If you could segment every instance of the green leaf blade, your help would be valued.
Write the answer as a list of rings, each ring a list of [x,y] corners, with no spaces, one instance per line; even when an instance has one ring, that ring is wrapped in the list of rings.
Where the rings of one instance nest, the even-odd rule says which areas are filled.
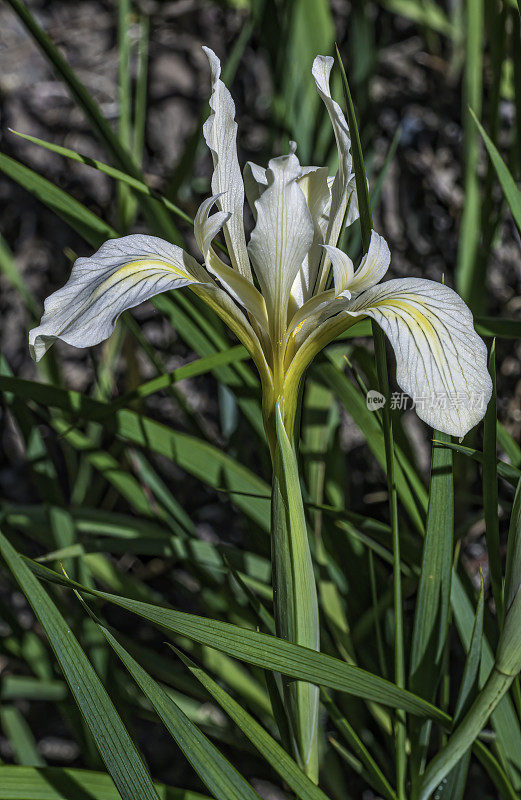
[[[44,628],[74,697],[88,725],[103,759],[123,800],[158,800],[151,778],[135,746],[102,684],[65,620],[26,564],[4,536],[0,532],[0,551]]]

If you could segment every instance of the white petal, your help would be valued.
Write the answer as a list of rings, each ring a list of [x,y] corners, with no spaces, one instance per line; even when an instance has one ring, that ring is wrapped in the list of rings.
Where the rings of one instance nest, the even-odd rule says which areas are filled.
[[[299,349],[306,339],[322,327],[334,317],[338,315],[345,310],[349,303],[348,299],[342,296],[336,298],[334,290],[327,290],[314,296],[294,315],[288,328],[294,337],[295,349]]]
[[[347,313],[354,316],[367,315],[374,319],[389,337],[396,356],[398,385],[415,401],[417,414],[431,426],[451,435],[462,437],[483,418],[493,388],[487,367],[487,348],[474,329],[472,314],[460,297],[450,288],[428,280],[410,278],[392,280],[367,290],[348,304]]]
[[[263,328],[267,329],[267,321],[266,308],[264,299],[253,283],[243,277],[240,273],[229,266],[220,258],[211,246],[213,240],[229,217],[225,212],[218,212],[209,216],[212,207],[219,196],[213,196],[204,201],[200,206],[194,220],[194,231],[197,243],[209,271],[218,278],[223,286],[237,302],[245,307],[255,318]]]
[[[333,267],[333,272],[335,292],[336,298],[343,294],[349,299],[351,296],[349,289],[353,281],[354,275],[354,268],[353,263],[349,256],[338,248],[331,245],[324,245],[324,249],[327,251]]]
[[[328,183],[328,173],[326,167],[302,167],[302,175],[297,181],[304,194],[313,221],[314,229],[313,243],[301,267],[293,285],[291,293],[297,307],[301,306],[312,296],[316,283],[322,255],[321,245],[324,241],[328,223],[328,216],[331,199],[330,189]]]
[[[65,285],[46,299],[41,324],[29,332],[29,348],[32,356],[37,362],[58,338],[75,347],[85,347],[97,344],[110,336],[121,313],[162,292],[196,283],[203,283],[211,280],[205,270],[189,255],[180,248],[154,236],[135,234],[105,242],[92,257],[76,259],[69,279]]]
[[[226,212],[217,212],[210,217],[210,212],[220,195],[214,195],[201,203],[194,220],[194,233],[198,247],[205,261],[209,252],[213,240],[218,234],[231,215]]]
[[[391,257],[389,248],[385,239],[372,229],[369,248],[354,276],[349,288],[352,293],[364,291],[380,282],[386,273],[389,267]]]
[[[269,385],[271,381],[271,375],[261,342],[249,321],[234,300],[222,288],[215,284],[201,284],[194,285],[193,291],[200,296],[215,312],[235,334],[244,345],[252,357],[260,373],[262,380]]]
[[[220,78],[220,61],[210,48],[202,47],[209,60],[212,76],[212,93],[210,101],[212,112],[202,128],[206,142],[212,153],[214,168],[212,180],[212,190],[214,195],[223,195],[217,200],[221,211],[230,213],[230,217],[224,226],[225,237],[233,266],[246,278],[251,278],[251,271],[246,246],[243,217],[244,209],[244,186],[238,161],[236,144],[237,126],[235,119],[235,106],[230,93]]]
[[[349,129],[343,113],[339,105],[332,99],[330,89],[330,75],[334,62],[333,57],[317,56],[314,61],[312,71],[316,84],[317,90],[327,109],[331,120],[337,145],[338,155],[338,170],[332,188],[332,201],[326,243],[333,245],[337,243],[348,204],[349,208],[346,224],[351,224],[358,216],[358,206],[356,196],[356,189],[352,167],[352,159],[350,150],[351,144]]]
[[[331,191],[329,183],[328,171],[326,167],[310,167],[301,167],[301,177],[298,178],[298,184],[303,192],[315,226],[321,232],[323,241],[327,228],[329,208],[331,200]]]
[[[327,290],[312,297],[301,306],[293,315],[288,324],[286,334],[286,342],[293,335],[295,342],[299,341],[319,324],[323,321],[326,317],[345,309],[347,301],[344,298],[340,308],[336,307],[339,304],[335,302],[335,292],[332,290]]]
[[[257,215],[256,212],[255,203],[268,185],[268,180],[266,174],[266,169],[252,162],[247,162],[243,170],[245,188],[247,200],[255,220]]]
[[[304,195],[297,183],[301,170],[297,157],[292,154],[270,160],[267,172],[268,186],[256,203],[257,223],[252,233],[248,249],[271,318],[279,334],[285,325],[291,289],[300,267],[313,242],[314,226]]]

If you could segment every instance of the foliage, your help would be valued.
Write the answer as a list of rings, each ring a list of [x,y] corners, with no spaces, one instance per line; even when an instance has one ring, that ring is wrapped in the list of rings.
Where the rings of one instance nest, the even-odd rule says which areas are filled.
[[[308,532],[313,565],[296,549],[298,592],[316,578],[321,652],[316,652],[302,637],[276,635],[269,542],[271,477],[257,377],[246,354],[211,311],[177,292],[154,298],[155,307],[194,354],[191,363],[169,372],[128,311],[95,366],[95,379],[87,394],[70,389],[51,350],[32,381],[21,378],[2,355],[0,362],[0,394],[21,444],[35,502],[0,501],[0,577],[23,592],[40,625],[24,626],[2,593],[0,651],[9,664],[2,682],[0,722],[13,757],[0,765],[0,800],[143,799],[188,800],[258,798],[263,792],[260,777],[300,800],[358,800],[367,789],[387,800],[478,797],[478,784],[492,787],[486,796],[514,799],[521,793],[520,596],[521,450],[497,419],[496,388],[481,432],[469,434],[464,444],[434,431],[428,481],[418,465],[413,438],[389,403],[376,414],[365,404],[368,385],[390,398],[386,348],[379,328],[358,322],[313,361],[303,390],[296,450],[279,425],[280,476],[291,500],[286,548],[298,547],[293,528]],[[379,55],[375,46],[379,14],[407,19],[434,59],[443,47],[464,87],[464,207],[454,279],[476,315],[476,331],[488,339],[493,380],[497,364],[493,342],[520,338],[520,320],[487,316],[486,277],[500,223],[509,213],[521,231],[518,146],[521,136],[521,71],[513,66],[517,118],[512,142],[499,141],[501,62],[519,57],[519,17],[515,5],[466,0],[462,5],[416,0],[384,0],[368,14],[363,3],[352,2],[350,23],[364,34],[341,43],[336,95],[349,114],[362,224],[351,239],[367,250],[372,217],[396,149],[392,147],[380,175],[372,175],[368,84]],[[71,95],[106,152],[102,161],[23,133],[35,147],[102,172],[115,181],[116,212],[108,222],[34,169],[0,152],[0,170],[58,215],[91,248],[139,224],[177,244],[191,215],[190,182],[200,144],[199,127],[161,193],[149,185],[143,169],[149,23],[146,4],[119,0],[118,24],[120,117],[114,127],[22,0],[6,0]],[[299,138],[312,164],[333,152],[314,93],[301,83],[317,52],[333,53],[334,15],[328,2],[230,1],[244,23],[224,70],[230,82],[247,47],[261,47],[273,74],[273,140]],[[350,509],[345,489],[349,468],[341,442],[343,415],[349,415],[375,464],[388,506],[375,516]],[[294,757],[285,706],[292,689],[319,686],[318,745],[321,775],[317,786]],[[59,717],[81,750],[81,770],[47,764],[24,712],[34,702]],[[472,584],[461,556],[461,542],[478,521],[484,519],[491,587]],[[178,386],[189,379],[207,382],[220,400],[218,433],[190,408]],[[29,323],[40,315],[40,301],[26,284],[6,243],[0,238],[0,270],[18,293]],[[146,762],[151,749],[143,745],[143,730],[175,754],[174,786],[157,783]],[[205,503],[234,531],[205,539],[196,527],[194,509]],[[151,399],[165,393],[183,421],[183,430],[157,419]],[[118,394],[109,375],[123,361],[129,370],[125,391]],[[285,626],[296,629],[316,600],[307,598]],[[506,547],[502,548],[497,503],[511,522]],[[135,365],[147,362],[155,377],[144,381]],[[129,33],[138,24],[138,48]],[[361,147],[366,142],[367,183]]]

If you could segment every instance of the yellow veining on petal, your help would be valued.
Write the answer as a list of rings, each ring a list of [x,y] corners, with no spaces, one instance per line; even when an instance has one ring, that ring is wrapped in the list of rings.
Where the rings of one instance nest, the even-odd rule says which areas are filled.
[[[195,280],[188,272],[180,269],[171,263],[153,259],[140,259],[121,266],[96,288],[89,299],[89,303],[95,300],[111,287],[124,280],[133,280],[131,285],[134,285],[144,278],[142,272],[153,272],[159,269],[172,273],[177,276],[191,281]]]
[[[388,313],[392,313],[397,308],[404,310],[412,317],[424,335],[429,340],[429,345],[438,359],[445,360],[445,356],[439,345],[439,337],[434,327],[429,319],[429,316],[435,316],[426,308],[421,311],[411,302],[401,299],[394,299],[386,298],[372,304],[372,308],[382,307],[386,307]],[[418,295],[411,299],[423,306],[422,300]]]

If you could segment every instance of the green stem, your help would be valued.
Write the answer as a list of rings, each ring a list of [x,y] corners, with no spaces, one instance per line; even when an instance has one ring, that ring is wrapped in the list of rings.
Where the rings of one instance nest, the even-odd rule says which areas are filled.
[[[394,652],[395,684],[401,688],[405,688],[404,641],[403,632],[403,604],[401,574],[401,561],[397,494],[395,478],[394,445],[390,407],[390,396],[384,333],[373,323],[373,334],[379,389],[386,399],[383,409],[383,427],[386,461],[386,467],[389,501],[389,509],[393,547],[393,588],[394,610]],[[406,768],[407,764],[406,751],[406,714],[401,710],[397,710],[395,730],[396,740],[396,771],[397,793],[399,800],[405,800]]]
[[[485,685],[461,723],[450,738],[447,744],[431,762],[424,774],[420,791],[419,800],[427,800],[431,794],[472,745],[494,710],[511,685],[514,676],[507,675],[494,668]]]
[[[456,277],[457,290],[473,310],[481,305],[484,294],[482,281],[477,280],[475,270],[480,234],[481,201],[480,190],[480,180],[478,172],[479,150],[479,134],[473,123],[469,108],[475,112],[479,120],[481,116],[482,98],[482,66],[484,25],[483,21],[484,5],[483,0],[469,0],[465,3],[466,23],[466,55],[464,79],[463,121],[464,131],[465,177],[464,181],[465,199],[461,224]]]
[[[374,321],[372,327],[379,389],[386,399],[383,409],[383,428],[389,501],[389,509],[393,543],[394,627],[395,684],[401,688],[405,687],[402,591],[401,578],[401,566],[397,495],[394,468],[394,445],[389,402],[390,398],[385,340],[385,335]],[[363,251],[368,252],[373,225],[368,186],[355,111],[347,78],[340,54],[337,47],[336,51],[342,79],[349,127],[352,139],[352,152],[360,217],[360,227]],[[406,768],[407,761],[406,750],[406,717],[403,711],[396,711],[395,741],[397,794],[399,800],[405,800]]]
[[[286,429],[283,423],[279,404],[274,411],[277,445],[273,454],[272,509],[271,516],[273,589],[276,630],[278,637],[315,650],[319,650],[319,630],[317,594],[300,485],[296,456]],[[306,682],[283,679],[284,697],[296,758],[310,779],[318,783],[318,712],[319,698],[318,687]]]

